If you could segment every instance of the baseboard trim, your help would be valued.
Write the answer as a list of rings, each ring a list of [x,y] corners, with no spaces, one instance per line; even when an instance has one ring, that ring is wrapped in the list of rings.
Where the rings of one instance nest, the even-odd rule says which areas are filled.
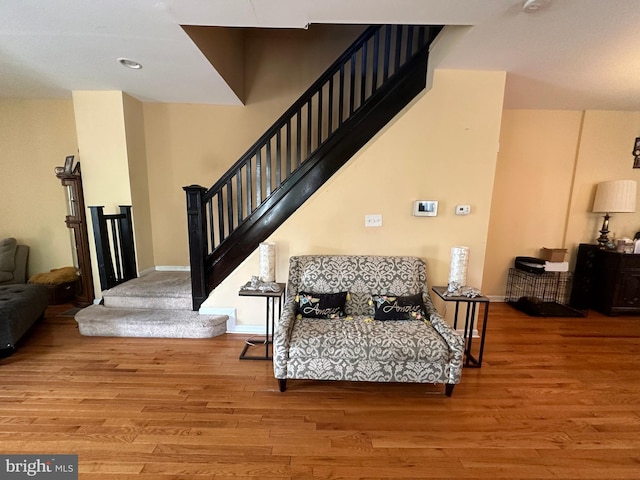
[[[473,329],[472,333],[472,337],[475,338],[481,338],[477,329]],[[456,329],[457,334],[458,332],[462,337],[464,334],[464,329]]]
[[[140,272],[139,271],[139,276],[141,277],[146,275],[156,270],[156,268],[155,267],[151,267],[149,268],[144,270]]]
[[[205,315],[224,315],[228,316],[226,329],[226,333],[248,334],[252,335],[256,334],[260,334],[264,335],[265,331],[263,326],[255,325],[237,325],[237,314],[235,308],[200,307],[199,313]]]
[[[157,271],[190,271],[190,267],[188,266],[156,266],[153,268]]]
[[[260,326],[250,325],[235,325],[233,329],[228,328],[226,333],[231,334],[255,335],[260,335],[265,336],[265,331],[264,327]]]
[[[156,266],[145,269],[139,272],[139,276],[141,277],[155,271],[161,271],[170,272],[174,271],[177,272],[190,271],[190,267],[186,266]]]

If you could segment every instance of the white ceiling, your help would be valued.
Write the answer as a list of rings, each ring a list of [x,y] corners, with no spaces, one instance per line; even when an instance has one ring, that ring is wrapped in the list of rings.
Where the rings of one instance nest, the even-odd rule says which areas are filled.
[[[535,13],[525,13],[522,9],[523,0],[102,0],[5,0],[0,3],[0,97],[35,98],[69,96],[72,90],[122,90],[144,101],[223,104],[239,104],[239,100],[183,30],[181,25],[303,28],[311,23],[394,23],[470,25],[468,29],[451,28],[447,35],[463,34],[438,67],[457,69],[503,70],[508,72],[505,106],[512,108],[640,110],[640,2],[636,0],[554,0],[545,8]],[[115,61],[121,56],[143,63],[143,69],[135,71],[124,68]]]

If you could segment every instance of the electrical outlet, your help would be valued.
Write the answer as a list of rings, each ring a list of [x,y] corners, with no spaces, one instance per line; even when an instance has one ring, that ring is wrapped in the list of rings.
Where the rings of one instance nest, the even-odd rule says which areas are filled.
[[[382,225],[382,215],[380,214],[368,214],[366,215],[365,216],[365,227],[381,227]]]

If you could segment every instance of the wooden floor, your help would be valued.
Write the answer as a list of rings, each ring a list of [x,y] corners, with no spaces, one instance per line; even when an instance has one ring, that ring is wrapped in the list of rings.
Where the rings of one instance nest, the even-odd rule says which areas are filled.
[[[58,315],[70,306],[52,307],[12,357],[0,361],[0,453],[79,454],[80,479],[389,479],[640,479],[640,317],[605,317],[591,311],[587,318],[531,318],[501,303],[491,305],[483,368],[465,370],[450,399],[444,396],[442,386],[289,381],[287,393],[279,393],[270,362],[237,360],[245,337],[234,335],[202,340],[98,338],[80,336],[73,318]]]

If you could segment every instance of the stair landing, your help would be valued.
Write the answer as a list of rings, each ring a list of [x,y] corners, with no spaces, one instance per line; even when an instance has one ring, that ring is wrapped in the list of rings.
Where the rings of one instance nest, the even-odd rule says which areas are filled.
[[[190,272],[165,272],[155,271],[126,282],[103,292],[104,305],[93,305],[79,311],[75,316],[81,334],[88,336],[151,337],[162,338],[208,338],[220,335],[226,332],[226,323],[229,318],[225,315],[202,315],[192,309]]]

